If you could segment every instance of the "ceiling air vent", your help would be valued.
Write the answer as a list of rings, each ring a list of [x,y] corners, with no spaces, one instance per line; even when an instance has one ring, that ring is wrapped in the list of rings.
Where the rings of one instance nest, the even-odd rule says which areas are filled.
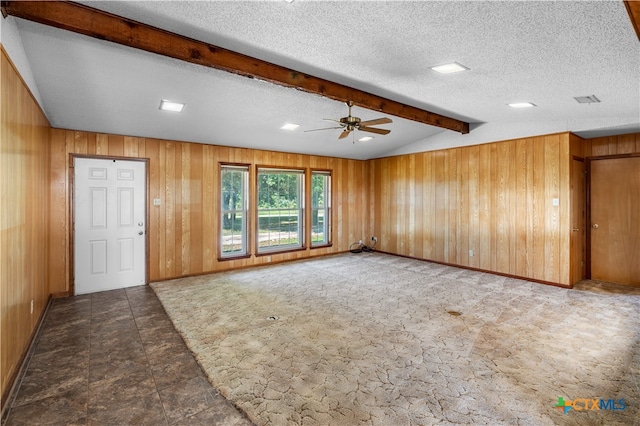
[[[586,96],[574,97],[575,100],[579,103],[585,104],[596,103],[600,103],[601,101],[594,95],[589,95],[591,96]]]

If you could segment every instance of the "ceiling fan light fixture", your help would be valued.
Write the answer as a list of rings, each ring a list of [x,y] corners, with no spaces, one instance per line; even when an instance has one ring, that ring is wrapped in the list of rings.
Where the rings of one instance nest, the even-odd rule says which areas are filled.
[[[457,62],[452,63],[444,64],[436,66],[430,67],[433,70],[439,73],[444,74],[450,74],[469,70],[471,69]]]
[[[507,105],[513,108],[527,108],[534,107],[538,106],[530,102],[519,102],[515,103],[510,103]]]
[[[375,138],[370,136],[366,136],[364,137],[363,137],[357,140],[360,142],[364,142],[369,141]]]
[[[285,123],[284,125],[279,128],[281,129],[291,131],[292,131],[298,128],[299,126],[298,124],[290,123]]]
[[[165,111],[177,112],[179,113],[183,111],[186,105],[187,104],[166,100],[162,99],[160,104],[159,109]]]

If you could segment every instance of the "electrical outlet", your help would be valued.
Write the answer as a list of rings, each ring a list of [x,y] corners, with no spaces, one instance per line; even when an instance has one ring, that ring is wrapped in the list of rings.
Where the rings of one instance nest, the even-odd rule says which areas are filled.
[[[469,257],[473,257],[474,255],[474,251],[475,250],[471,249],[469,251]]]
[[[267,256],[267,262],[271,262],[271,256]]]
[[[372,236],[371,239],[373,242],[377,242],[377,238],[376,236]]]
[[[359,240],[359,244],[362,245],[363,243],[363,241],[361,240]]]

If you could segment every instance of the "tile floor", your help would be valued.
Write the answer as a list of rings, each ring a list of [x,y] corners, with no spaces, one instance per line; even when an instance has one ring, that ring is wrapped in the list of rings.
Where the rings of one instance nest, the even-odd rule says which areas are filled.
[[[19,379],[19,384],[2,425],[76,424],[99,425],[127,425],[198,424],[251,425],[250,421],[213,388],[172,324],[154,293],[148,285],[126,289],[53,300],[39,333],[28,357],[28,366]]]

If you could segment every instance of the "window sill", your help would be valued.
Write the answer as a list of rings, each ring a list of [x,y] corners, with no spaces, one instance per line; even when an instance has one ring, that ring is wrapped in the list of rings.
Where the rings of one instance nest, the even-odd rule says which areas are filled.
[[[277,249],[265,251],[260,252],[255,255],[256,257],[271,256],[269,255],[288,253],[293,252],[302,251],[306,250],[306,247],[296,247],[294,248],[287,248],[280,250]]]
[[[251,255],[250,254],[247,254],[243,255],[232,256],[222,257],[218,257],[217,259],[219,262],[235,260],[242,259],[246,259],[251,257]]]
[[[309,248],[313,250],[314,249],[325,248],[332,247],[333,244],[332,243],[328,243],[328,244],[317,245],[313,245]]]

